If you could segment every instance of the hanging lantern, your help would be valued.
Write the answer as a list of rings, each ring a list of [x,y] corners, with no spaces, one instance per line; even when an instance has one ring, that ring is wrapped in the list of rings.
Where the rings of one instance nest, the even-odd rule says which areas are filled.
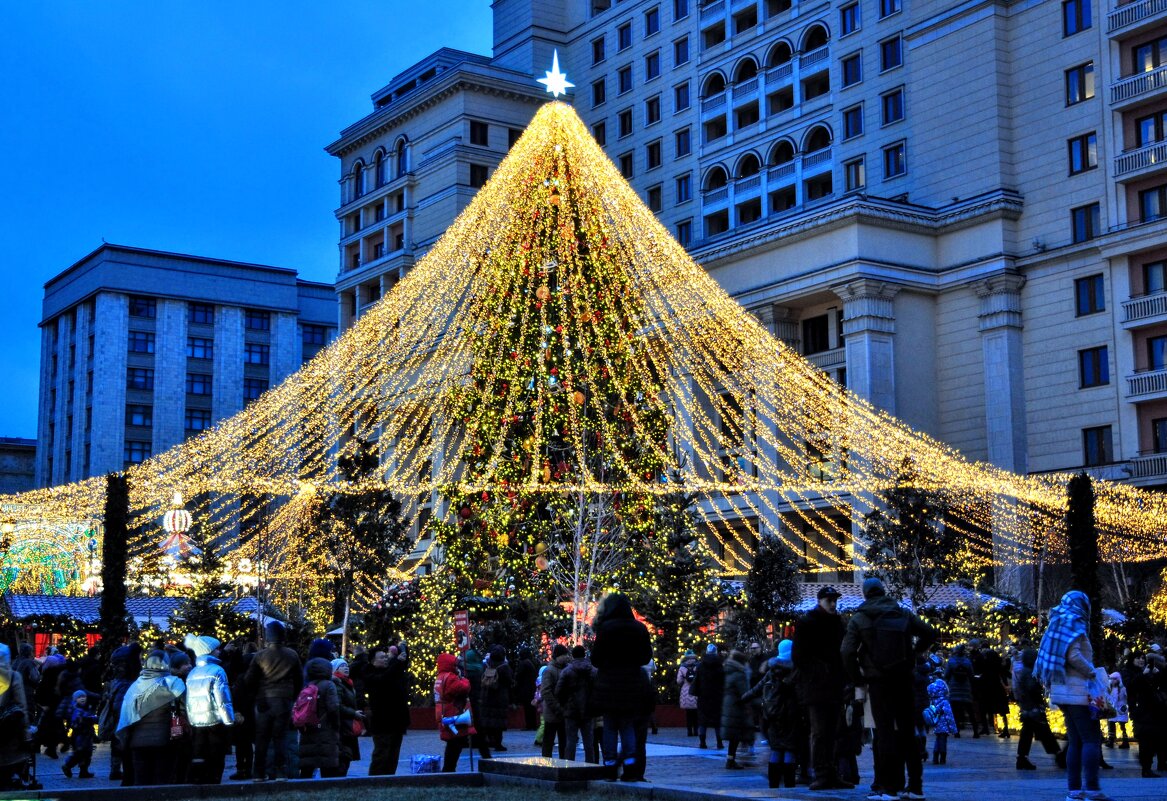
[[[163,529],[167,532],[167,536],[162,545],[162,549],[169,553],[180,554],[186,551],[189,547],[186,534],[193,524],[192,515],[182,506],[183,502],[181,494],[176,492],[173,499],[174,508],[166,512],[163,518]]]

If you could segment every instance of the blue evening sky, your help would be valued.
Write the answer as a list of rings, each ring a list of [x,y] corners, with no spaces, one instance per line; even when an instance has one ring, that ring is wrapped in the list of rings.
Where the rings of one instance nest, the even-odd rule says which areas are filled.
[[[304,0],[189,0],[158,2],[74,1],[6,3],[0,34],[0,281],[5,307],[0,319],[0,436],[35,437],[39,363],[39,323],[44,282],[106,242],[293,268],[306,279],[333,282],[337,268],[338,161],[322,151],[343,128],[371,111],[370,95],[404,69],[442,46],[489,54],[492,40],[490,0],[348,0],[339,4]]]

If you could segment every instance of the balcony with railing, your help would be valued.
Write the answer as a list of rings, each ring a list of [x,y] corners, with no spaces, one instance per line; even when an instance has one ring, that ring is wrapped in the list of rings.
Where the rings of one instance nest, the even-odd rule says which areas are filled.
[[[1129,466],[1131,479],[1137,482],[1142,481],[1151,482],[1167,480],[1167,452],[1141,454],[1130,461]]]
[[[1127,376],[1127,386],[1126,399],[1131,400],[1145,400],[1167,398],[1167,368],[1158,368],[1139,371]]]
[[[1158,292],[1150,294],[1132,298],[1123,302],[1123,324],[1125,328],[1132,328],[1155,324],[1162,322],[1167,322],[1167,292]]]
[[[1140,148],[1122,153],[1115,157],[1114,166],[1114,173],[1116,178],[1127,178],[1136,177],[1151,171],[1156,168],[1167,166],[1167,142],[1156,142]]]
[[[716,0],[702,6],[700,10],[700,19],[704,21],[724,14],[726,6],[725,0]]]
[[[1110,11],[1107,16],[1107,34],[1117,34],[1125,35],[1137,32],[1152,25],[1167,21],[1167,0],[1136,0],[1136,2],[1125,3]]]
[[[794,177],[796,166],[794,160],[783,164],[776,165],[768,168],[767,173],[768,181],[772,183],[789,182],[786,180]]]
[[[759,85],[759,81],[758,77],[754,77],[733,86],[733,97],[735,101],[745,97],[756,95]]]
[[[799,58],[799,66],[801,71],[806,74],[816,69],[821,64],[828,61],[830,54],[830,45],[825,45],[814,50],[802,54]]]
[[[757,174],[735,179],[734,184],[734,191],[736,199],[740,200],[748,197],[752,197],[758,194],[762,184],[762,173]]]
[[[1123,78],[1111,85],[1110,90],[1111,94],[1110,99],[1112,106],[1122,106],[1142,101],[1163,92],[1167,87],[1167,66],[1162,66],[1153,70],[1142,72]]]
[[[724,89],[723,91],[701,100],[701,110],[703,114],[714,112],[725,107],[727,99],[727,93]]]
[[[803,155],[801,160],[804,172],[821,166],[832,161],[832,147],[827,147],[822,149]]]
[[[702,202],[703,206],[712,206],[722,203],[728,199],[729,195],[729,186],[707,189],[702,191]]]
[[[789,82],[793,76],[793,69],[794,61],[791,60],[767,69],[765,73],[765,78],[769,88],[777,88]]]
[[[844,347],[841,347],[811,354],[805,354],[804,358],[817,368],[825,371],[838,368],[844,366],[846,362],[846,351]]]

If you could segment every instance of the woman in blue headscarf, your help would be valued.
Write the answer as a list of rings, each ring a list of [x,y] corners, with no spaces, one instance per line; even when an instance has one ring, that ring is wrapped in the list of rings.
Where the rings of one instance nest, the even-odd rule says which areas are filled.
[[[1101,756],[1101,728],[1090,707],[1090,696],[1101,692],[1103,688],[1095,688],[1093,652],[1089,637],[1090,603],[1088,597],[1080,591],[1074,590],[1066,593],[1050,614],[1049,624],[1042,638],[1033,672],[1034,676],[1050,689],[1050,701],[1063,711],[1067,735],[1066,759],[1068,788],[1067,801],[1112,801],[1100,790],[1099,771]]]

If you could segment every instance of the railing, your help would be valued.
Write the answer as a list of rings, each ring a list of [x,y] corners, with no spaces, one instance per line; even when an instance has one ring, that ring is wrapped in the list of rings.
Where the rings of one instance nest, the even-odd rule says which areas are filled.
[[[1167,65],[1151,71],[1139,73],[1122,79],[1111,86],[1111,102],[1116,103],[1125,101],[1153,91],[1167,87]]]
[[[771,182],[781,180],[793,176],[795,169],[795,163],[793,161],[779,165],[769,168],[768,173],[768,178]]]
[[[729,187],[722,187],[717,189],[705,190],[703,193],[703,204],[711,204],[725,200],[728,196]]]
[[[845,348],[838,348],[817,353],[804,355],[804,358],[820,370],[827,370],[836,368],[845,365],[846,361],[846,353]]]
[[[751,94],[756,93],[758,86],[758,78],[754,77],[738,85],[735,85],[733,89],[733,96],[735,100],[741,97]]]
[[[768,69],[766,73],[767,82],[777,82],[786,80],[792,78],[793,64],[792,60]]]
[[[1124,322],[1130,322],[1167,314],[1167,292],[1158,292],[1153,294],[1131,299],[1123,302]]]
[[[702,112],[710,111],[722,107],[726,104],[726,94],[724,90],[718,94],[704,99],[701,103]]]
[[[829,45],[825,45],[817,49],[800,55],[800,68],[804,69],[815,65],[828,59],[829,57]]]
[[[725,4],[724,0],[716,0],[718,1],[702,6],[700,13],[700,19],[703,20],[707,19],[719,14],[723,14],[725,9]]]
[[[1127,397],[1132,397],[1151,394],[1167,393],[1167,369],[1156,369],[1132,374],[1127,377],[1128,387]]]
[[[831,160],[832,156],[832,148],[828,147],[821,150],[806,154],[802,158],[802,164],[804,169],[815,167]]]
[[[1115,156],[1115,176],[1118,177],[1142,169],[1167,162],[1167,142],[1159,142]]]
[[[1167,453],[1162,453],[1136,457],[1131,462],[1131,477],[1137,479],[1159,477],[1167,475]]]
[[[761,173],[741,178],[735,180],[735,191],[740,193],[758,188],[761,184]]]
[[[1167,0],[1143,0],[1122,5],[1108,13],[1108,33],[1112,33],[1120,29],[1147,19],[1157,14],[1167,11]]]

